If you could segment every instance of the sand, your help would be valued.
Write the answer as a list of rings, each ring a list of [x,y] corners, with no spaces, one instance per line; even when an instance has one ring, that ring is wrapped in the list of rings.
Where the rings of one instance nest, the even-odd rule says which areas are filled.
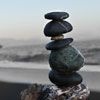
[[[50,70],[48,67],[48,65],[39,64],[39,66],[43,66],[41,68],[37,66],[37,64],[33,66],[33,69],[32,67],[28,67],[28,64],[27,66],[23,66],[23,64],[18,67],[16,64],[16,67],[11,64],[8,66],[1,66],[0,69],[0,100],[20,100],[20,92],[26,88],[29,87],[27,86],[33,83],[50,84],[51,84],[51,83],[48,78],[48,74]],[[89,89],[91,90],[91,94],[89,98],[89,100],[100,100],[100,72],[98,68],[97,70],[98,66],[85,66],[86,68],[81,70],[81,71],[78,72],[83,76],[83,81],[84,79],[83,83],[88,85]],[[47,68],[44,67],[47,66]]]
[[[28,89],[29,84],[23,84],[19,83],[21,84],[15,83],[10,83],[0,82],[0,100],[20,100],[21,96],[20,94],[22,90],[26,89],[27,87]],[[100,100],[100,92],[95,91],[91,91],[91,93],[88,100]]]
[[[0,68],[0,80],[5,82],[9,82],[24,83],[29,83],[27,84],[34,83],[38,83],[47,84],[51,84],[51,83],[48,78],[49,69],[25,69],[21,68],[23,69],[19,68]],[[79,71],[79,72],[83,77],[83,81],[84,79],[83,83],[87,84],[90,89],[93,90],[100,91],[100,72],[95,72],[83,71]]]

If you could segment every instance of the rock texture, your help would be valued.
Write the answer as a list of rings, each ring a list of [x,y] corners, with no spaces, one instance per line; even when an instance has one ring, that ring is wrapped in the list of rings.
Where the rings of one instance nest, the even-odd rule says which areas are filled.
[[[83,68],[84,62],[84,58],[80,52],[76,49],[73,47],[69,45],[64,48],[56,50],[52,50],[49,58],[49,63],[51,68],[55,70],[61,72],[59,71],[67,73],[72,72],[78,71],[82,66]]]
[[[66,88],[64,87],[60,88],[55,86],[56,85],[44,85],[38,84],[34,84],[32,85],[27,89],[23,91],[22,90],[21,96],[21,100],[87,100],[88,97],[90,92],[89,91],[87,87],[85,85],[81,84],[80,84],[76,86]]]

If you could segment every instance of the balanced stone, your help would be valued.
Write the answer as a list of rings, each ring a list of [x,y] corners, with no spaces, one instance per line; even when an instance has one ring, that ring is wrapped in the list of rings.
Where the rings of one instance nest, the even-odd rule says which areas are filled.
[[[61,35],[57,36],[51,37],[51,40],[59,40],[64,39],[64,35]]]
[[[45,16],[46,19],[58,20],[62,20],[68,18],[69,16],[69,14],[65,12],[50,12],[52,13],[47,13]]]
[[[72,42],[73,42],[73,39],[71,38],[66,38],[64,39],[53,41],[47,44],[46,47],[47,50],[55,50],[63,48],[67,46]]]
[[[73,28],[71,24],[65,21],[53,21],[49,22],[45,27],[44,30],[44,34],[49,37],[57,36],[71,31]]]
[[[76,49],[73,47],[69,45],[70,46],[67,46],[64,48],[56,50],[52,50],[49,58],[49,63],[51,68],[57,71],[62,72],[67,72],[65,73],[73,72],[79,70],[82,66],[83,68],[84,62],[84,58],[80,52]]]
[[[80,84],[82,82],[82,78],[79,74],[75,72],[65,75],[59,73],[53,70],[51,72],[50,70],[49,77],[50,81],[58,86],[66,86],[64,87],[74,86]]]

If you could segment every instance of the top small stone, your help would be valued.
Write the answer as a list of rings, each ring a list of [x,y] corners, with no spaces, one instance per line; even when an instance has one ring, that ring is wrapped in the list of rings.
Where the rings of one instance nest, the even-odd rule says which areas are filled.
[[[69,14],[65,12],[50,12],[52,13],[47,13],[45,16],[46,19],[57,20],[61,20],[65,19],[69,17]]]

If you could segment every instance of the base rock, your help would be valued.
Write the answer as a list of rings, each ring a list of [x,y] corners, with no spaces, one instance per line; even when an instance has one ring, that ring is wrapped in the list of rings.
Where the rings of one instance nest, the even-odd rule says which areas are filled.
[[[35,84],[31,85],[28,89],[24,90],[21,94],[21,100],[87,100],[88,96],[89,96],[90,92],[87,87],[83,84],[80,84],[76,86],[70,87],[65,88],[65,87],[60,88],[54,85],[44,85],[38,84]]]

